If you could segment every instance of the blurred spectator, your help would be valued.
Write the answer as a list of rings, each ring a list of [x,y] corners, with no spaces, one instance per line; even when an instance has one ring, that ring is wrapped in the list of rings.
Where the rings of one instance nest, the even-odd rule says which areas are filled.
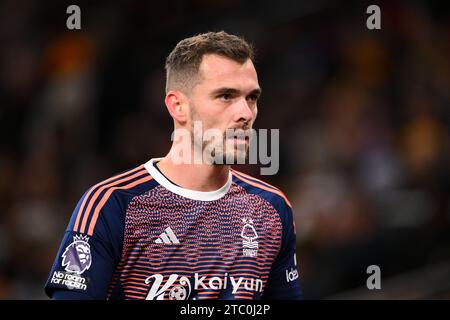
[[[294,205],[299,247],[299,265],[306,298],[325,298],[340,292],[365,285],[366,267],[371,264],[381,265],[384,278],[450,259],[449,219],[450,101],[450,25],[448,5],[413,1],[382,1],[382,31],[368,31],[365,26],[365,7],[358,2],[317,1],[313,2],[261,1],[255,6],[243,1],[197,1],[156,4],[136,1],[110,3],[81,1],[82,31],[65,30],[65,3],[43,5],[40,1],[3,1],[0,7],[0,232],[0,299],[44,299],[43,286],[71,213],[83,192],[94,183],[153,157],[162,156],[169,150],[172,124],[164,105],[164,58],[176,42],[195,33],[223,29],[243,35],[255,44],[259,77],[263,91],[256,128],[280,128],[281,158],[279,175],[260,177],[283,189]],[[258,174],[257,166],[243,166],[251,174]]]

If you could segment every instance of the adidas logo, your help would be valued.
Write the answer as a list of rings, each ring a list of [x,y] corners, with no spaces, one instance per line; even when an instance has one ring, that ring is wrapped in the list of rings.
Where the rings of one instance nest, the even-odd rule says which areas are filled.
[[[158,244],[164,243],[165,244],[180,244],[180,243],[173,231],[170,227],[167,227],[164,231],[166,232],[161,233],[157,239],[154,242]]]

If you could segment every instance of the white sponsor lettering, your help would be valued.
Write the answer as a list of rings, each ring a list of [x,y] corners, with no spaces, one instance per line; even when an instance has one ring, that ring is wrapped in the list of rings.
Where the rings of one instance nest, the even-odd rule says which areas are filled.
[[[286,270],[286,280],[287,282],[291,282],[295,280],[299,277],[297,269],[291,268],[290,271]]]
[[[69,289],[74,289],[83,290],[83,291],[87,289],[86,280],[84,277],[74,274],[67,273],[59,271],[55,271],[52,276],[52,278],[50,281],[51,284],[54,284],[66,286]]]
[[[200,289],[209,290],[222,290],[227,288],[227,283],[230,282],[232,286],[232,293],[235,294],[241,289],[256,292],[262,292],[263,286],[263,281],[260,279],[228,276],[226,272],[222,278],[217,276],[211,277],[203,276],[195,272],[193,279],[194,281],[193,288],[196,290]],[[165,300],[165,293],[175,286],[187,287],[186,295],[180,287],[175,292],[183,292],[183,294],[179,296],[187,299],[191,290],[191,284],[188,278],[184,276],[181,277],[177,274],[171,274],[165,283],[164,280],[164,276],[160,274],[156,274],[149,277],[145,280],[145,284],[150,284],[152,279],[154,280],[147,295],[147,300]]]
[[[151,279],[155,279],[150,289],[146,298],[146,300],[163,300],[165,291],[172,286],[177,279],[179,275],[175,274],[170,275],[168,281],[160,288],[161,285],[163,281],[163,276],[159,274],[156,274],[149,277],[145,280],[145,283],[148,284],[150,283]]]

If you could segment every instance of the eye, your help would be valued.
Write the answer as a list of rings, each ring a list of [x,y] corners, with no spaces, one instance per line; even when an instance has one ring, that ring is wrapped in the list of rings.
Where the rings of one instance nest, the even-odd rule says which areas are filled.
[[[227,102],[225,101],[230,101],[232,99],[232,95],[228,93],[225,93],[220,95],[217,97],[221,100]]]
[[[257,101],[259,97],[258,95],[254,94],[253,94],[249,96],[248,97],[247,99],[253,102],[257,102]]]

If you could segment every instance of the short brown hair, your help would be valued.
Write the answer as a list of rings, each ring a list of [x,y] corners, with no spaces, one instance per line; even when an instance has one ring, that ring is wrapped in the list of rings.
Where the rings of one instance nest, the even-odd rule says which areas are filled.
[[[201,34],[181,40],[167,57],[165,66],[166,72],[166,93],[170,90],[174,89],[183,90],[190,90],[196,84],[200,65],[204,54],[216,54],[233,60],[241,64],[245,62],[249,59],[254,60],[254,51],[252,45],[248,43],[241,37],[229,34],[223,31],[218,32],[210,32]]]

